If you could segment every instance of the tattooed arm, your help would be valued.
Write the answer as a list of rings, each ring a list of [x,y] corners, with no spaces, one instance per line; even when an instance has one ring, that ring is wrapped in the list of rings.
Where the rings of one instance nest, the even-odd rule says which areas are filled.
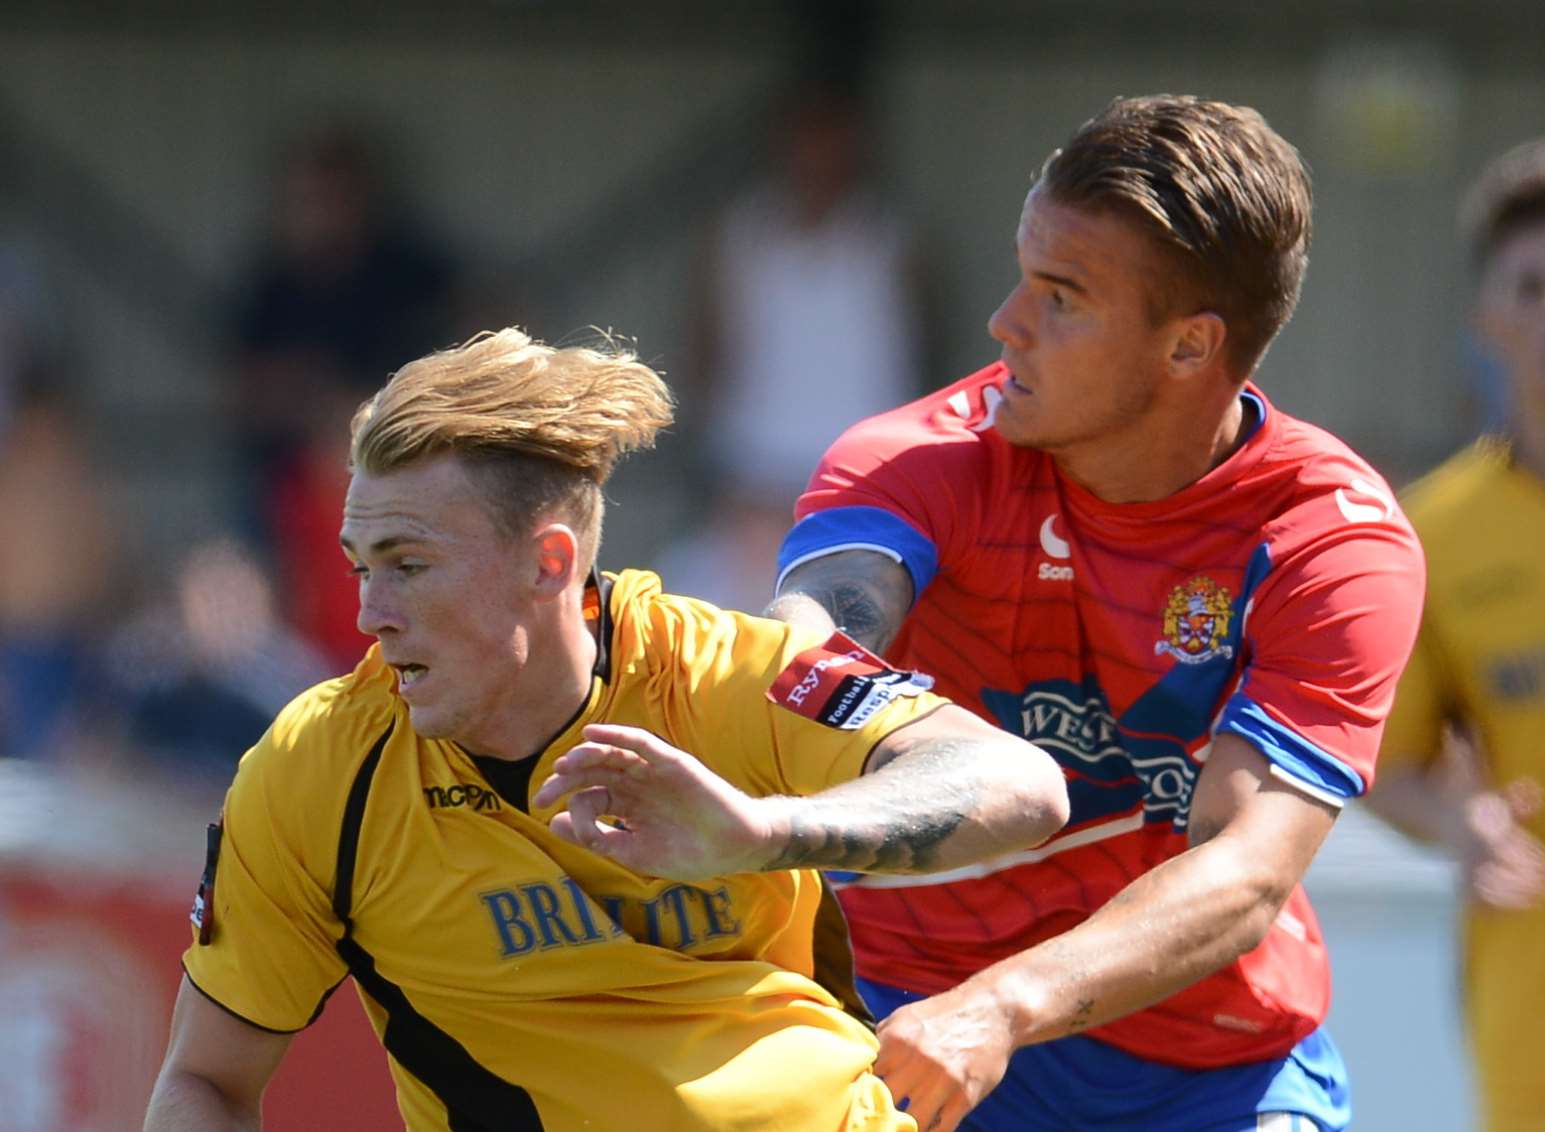
[[[1191,848],[1138,877],[1084,922],[1062,934],[990,966],[953,989],[897,1010],[880,1025],[881,1052],[875,1068],[898,1098],[905,1096],[920,1128],[951,1129],[1001,1079],[1011,1053],[1021,1046],[1081,1032],[1154,1004],[1234,961],[1261,942],[1334,822],[1337,810],[1272,777],[1266,759],[1241,737],[1219,734],[1192,801]]]
[[[818,867],[885,873],[927,873],[950,869],[1043,842],[1066,823],[1069,807],[1064,776],[1055,762],[1040,749],[987,724],[960,707],[948,705],[891,733],[874,748],[862,777],[809,797],[768,799],[777,809],[772,841],[779,849],[765,868]]]
[[[736,872],[808,867],[827,867],[876,872],[919,873],[946,870],[1040,843],[1060,829],[1069,814],[1066,786],[1060,769],[1044,751],[990,726],[959,707],[947,705],[894,731],[874,747],[862,777],[811,796],[751,798],[720,778],[698,760],[642,729],[617,725],[586,726],[584,742],[559,758],[532,803],[541,808],[570,794],[566,808],[551,819],[553,832],[641,872],[685,881]]]
[[[881,655],[894,638],[915,597],[911,576],[904,566],[884,554],[868,550],[847,550],[825,555],[795,567],[780,583],[778,595],[763,613],[768,617],[823,630],[841,629],[854,640]]]

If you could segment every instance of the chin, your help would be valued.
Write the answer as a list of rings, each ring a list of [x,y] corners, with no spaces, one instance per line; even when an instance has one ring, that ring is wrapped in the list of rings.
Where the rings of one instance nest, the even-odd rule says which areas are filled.
[[[1001,412],[994,422],[994,428],[1003,439],[1010,444],[1019,447],[1035,448],[1042,446],[1042,439],[1028,422],[1006,419]]]
[[[421,706],[409,705],[409,718],[415,732],[420,737],[430,739],[447,739],[452,737],[453,728],[440,712]]]

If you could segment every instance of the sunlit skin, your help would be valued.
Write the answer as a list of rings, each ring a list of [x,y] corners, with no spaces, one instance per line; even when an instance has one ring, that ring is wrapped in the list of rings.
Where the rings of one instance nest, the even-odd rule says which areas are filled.
[[[1519,460],[1545,479],[1545,221],[1518,230],[1506,237],[1490,259],[1483,278],[1475,312],[1475,327],[1483,346],[1498,364],[1507,382],[1510,399],[1510,427]]]
[[[452,739],[474,753],[515,760],[537,753],[572,717],[588,697],[596,647],[581,611],[584,573],[575,556],[575,533],[562,523],[537,520],[528,534],[514,539],[496,525],[486,499],[459,457],[445,454],[380,476],[356,471],[348,489],[340,540],[360,580],[358,628],[379,640],[383,658],[398,671],[398,693],[408,706],[414,730],[424,737]]]
[[[1162,499],[1198,479],[1237,448],[1245,422],[1237,394],[1244,375],[1229,374],[1223,348],[1227,331],[1222,319],[1210,312],[1179,313],[1155,323],[1145,290],[1163,276],[1164,263],[1136,223],[1115,211],[1086,209],[1059,203],[1037,189],[1026,200],[1016,239],[1020,279],[987,323],[1012,377],[1004,383],[996,417],[996,430],[1012,444],[1045,450],[1054,457],[1063,473],[1110,503]]]

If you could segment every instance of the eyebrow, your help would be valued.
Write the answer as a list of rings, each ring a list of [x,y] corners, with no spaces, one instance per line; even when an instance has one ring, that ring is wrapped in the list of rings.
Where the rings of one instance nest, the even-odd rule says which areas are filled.
[[[421,540],[408,537],[398,536],[393,536],[381,539],[370,545],[368,549],[370,553],[379,554],[386,553],[401,546],[413,544]],[[351,541],[347,537],[340,534],[339,541],[343,549],[351,554],[357,554],[357,550]]]
[[[1087,289],[1075,280],[1069,277],[1042,271],[1032,272],[1033,277],[1083,294],[1088,294]]]

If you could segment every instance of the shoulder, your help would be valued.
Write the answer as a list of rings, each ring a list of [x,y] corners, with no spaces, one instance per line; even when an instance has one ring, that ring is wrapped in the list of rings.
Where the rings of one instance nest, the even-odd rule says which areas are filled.
[[[695,687],[737,675],[756,675],[770,680],[782,664],[810,642],[811,634],[783,622],[719,607],[705,600],[663,592],[659,578],[649,571],[625,570],[613,577],[611,612],[614,620],[613,641],[617,660],[625,668],[639,666],[654,672],[674,672]]]
[[[1347,444],[1321,427],[1281,414],[1274,439],[1255,472],[1256,487],[1273,498],[1275,507],[1263,527],[1275,558],[1326,542],[1365,539],[1373,542],[1403,545],[1419,556],[1415,535],[1394,491],[1385,478]]]
[[[278,809],[302,810],[327,798],[344,797],[360,764],[395,723],[399,710],[392,671],[381,660],[374,646],[353,672],[317,685],[297,696],[278,714],[265,735],[241,760],[228,803],[279,795],[291,801]]]
[[[992,426],[1004,371],[999,362],[926,396],[862,421],[846,430],[831,447],[811,484],[813,489],[841,490],[867,484],[911,486],[936,497],[953,484],[975,484],[990,480],[996,471],[1006,472],[1019,460],[1036,454],[1009,446]]]

